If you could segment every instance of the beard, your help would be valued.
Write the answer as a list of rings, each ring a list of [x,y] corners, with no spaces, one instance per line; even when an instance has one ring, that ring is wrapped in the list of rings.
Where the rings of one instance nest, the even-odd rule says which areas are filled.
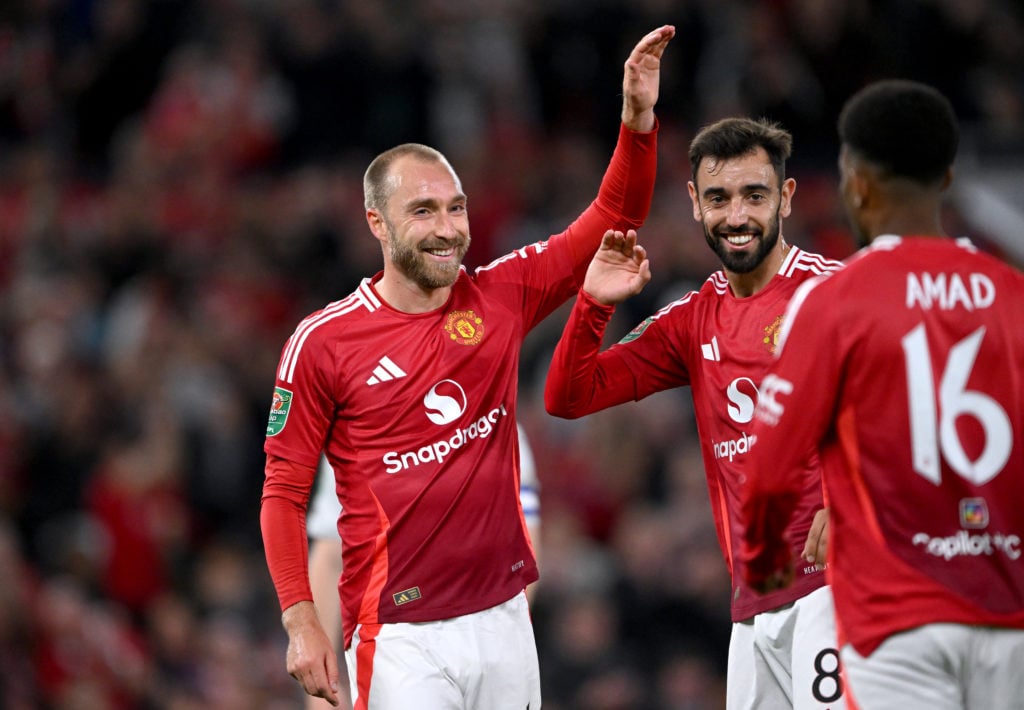
[[[428,242],[416,245],[412,245],[398,239],[393,229],[388,225],[389,237],[388,241],[390,258],[398,270],[424,290],[431,290],[451,286],[457,279],[463,259],[472,239],[467,235],[452,242]],[[440,264],[429,261],[423,249],[443,249],[453,247],[456,253],[451,261]]]
[[[780,227],[778,210],[768,225],[766,232],[756,228],[752,229],[748,226],[733,230],[720,230],[713,233],[704,224],[704,230],[707,243],[719,258],[726,269],[734,273],[745,274],[754,271],[766,258],[778,242],[780,235]],[[726,238],[732,234],[752,233],[757,243],[756,248],[752,251],[737,252],[727,246]]]

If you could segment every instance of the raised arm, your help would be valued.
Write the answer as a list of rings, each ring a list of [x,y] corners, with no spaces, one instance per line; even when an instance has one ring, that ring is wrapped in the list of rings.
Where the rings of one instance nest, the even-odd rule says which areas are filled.
[[[622,123],[615,151],[602,179],[596,199],[566,231],[576,278],[582,280],[587,265],[600,243],[603,234],[607,229],[626,230],[639,228],[646,221],[653,195],[657,164],[657,122],[654,112],[659,93],[661,58],[667,45],[676,32],[673,26],[665,25],[645,35],[634,47],[624,65]]]
[[[661,58],[666,47],[675,34],[675,26],[665,25],[654,30],[643,37],[634,48],[624,64],[622,123],[631,130],[638,132],[647,132],[653,130],[655,126],[654,108],[659,94]]]
[[[604,235],[601,245],[588,267],[584,284],[554,353],[545,384],[545,406],[551,415],[573,418],[616,404],[635,399],[635,384],[625,368],[600,364],[599,352],[604,332],[616,304],[641,291],[651,278],[650,266],[644,248],[637,244],[637,234],[633,229],[625,233],[609,230]]]

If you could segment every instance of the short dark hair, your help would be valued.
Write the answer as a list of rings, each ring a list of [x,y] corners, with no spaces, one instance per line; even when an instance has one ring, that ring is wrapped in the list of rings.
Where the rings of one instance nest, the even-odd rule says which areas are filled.
[[[887,79],[870,84],[852,96],[843,107],[837,124],[840,141],[860,156],[895,177],[906,178],[925,185],[941,180],[955,159],[959,140],[958,121],[949,100],[933,87],[918,82],[899,79]]]
[[[732,117],[719,120],[702,128],[692,140],[689,149],[692,177],[696,181],[699,166],[704,157],[713,157],[719,159],[728,159],[747,155],[760,147],[765,150],[781,184],[785,179],[785,162],[790,157],[792,148],[792,135],[776,123],[765,119],[754,119],[738,117]]]

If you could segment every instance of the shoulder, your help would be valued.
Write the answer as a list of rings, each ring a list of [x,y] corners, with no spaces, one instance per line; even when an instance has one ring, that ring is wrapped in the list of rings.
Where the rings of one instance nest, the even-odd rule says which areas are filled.
[[[814,253],[809,252],[794,246],[790,250],[786,257],[780,270],[781,275],[792,278],[809,278],[820,275],[836,272],[844,267],[844,262]]]
[[[349,321],[357,319],[381,309],[383,305],[376,293],[370,285],[370,279],[364,279],[357,289],[344,298],[333,302],[303,318],[293,332],[292,338],[309,338],[312,334],[329,332],[340,324]]]
[[[686,317],[690,313],[701,303],[710,298],[720,297],[729,288],[722,272],[716,272],[704,282],[699,290],[690,290],[677,297],[673,298],[646,319],[646,322],[653,322],[661,320],[669,320]],[[721,276],[720,280],[715,276]]]
[[[369,315],[382,309],[382,304],[370,285],[370,279],[365,279],[355,291],[341,300],[335,301],[303,318],[295,328],[284,347],[282,354],[279,374],[284,379],[290,379],[298,362],[311,352],[318,352],[326,344],[334,341],[345,333],[350,325]]]

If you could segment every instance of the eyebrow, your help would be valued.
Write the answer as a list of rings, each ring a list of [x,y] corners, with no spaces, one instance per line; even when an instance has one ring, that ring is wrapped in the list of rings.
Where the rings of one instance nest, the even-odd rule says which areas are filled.
[[[424,198],[416,198],[405,203],[405,208],[409,210],[414,210],[421,207],[431,207],[441,205],[442,201],[435,198],[422,197]],[[458,192],[447,204],[453,204],[467,201],[467,195]]]
[[[748,194],[754,192],[769,192],[773,189],[769,185],[762,183],[754,183],[742,186],[738,191],[742,194]],[[722,187],[708,187],[703,190],[702,195],[704,197],[723,195],[727,193],[726,189]]]

